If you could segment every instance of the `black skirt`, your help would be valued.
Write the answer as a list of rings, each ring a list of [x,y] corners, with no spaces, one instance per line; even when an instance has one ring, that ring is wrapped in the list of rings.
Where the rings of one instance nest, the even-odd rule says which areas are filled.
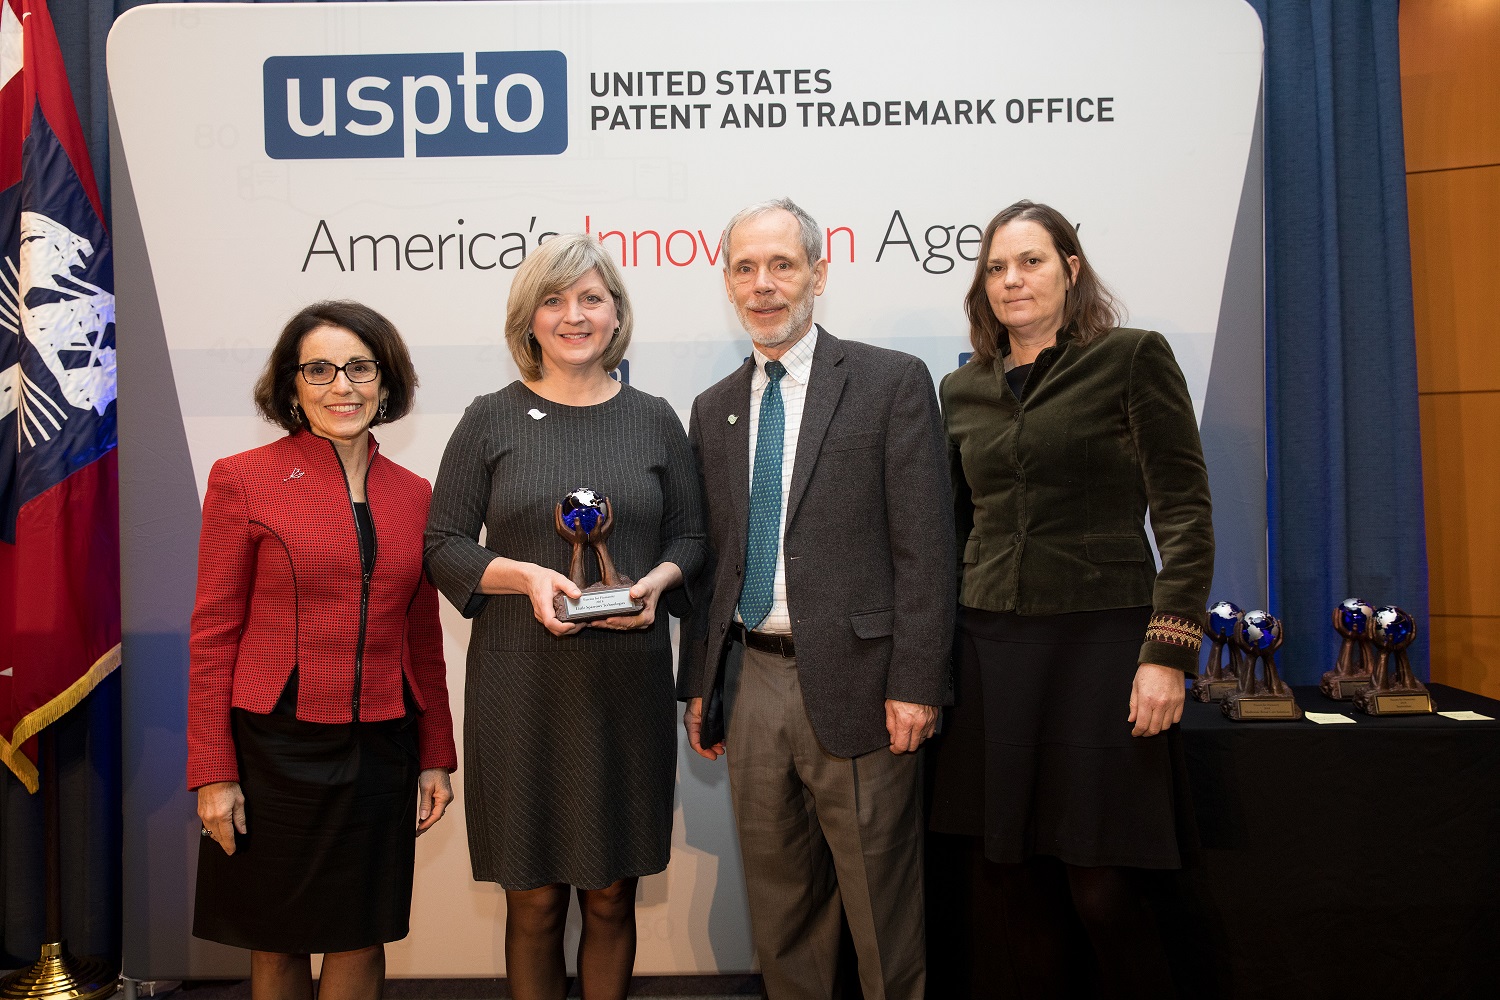
[[[1034,855],[1053,856],[1071,865],[1180,868],[1176,726],[1155,737],[1132,737],[1128,701],[1151,608],[1129,608],[1046,616],[1000,614],[963,608],[958,637],[955,703],[929,753],[932,772],[930,826],[934,832],[983,836],[986,857],[995,862],[1016,864]]]
[[[407,936],[413,877],[417,786],[419,773],[415,715],[385,722],[330,725],[302,721],[289,714],[259,714],[233,709],[232,720],[249,832],[236,838],[236,853],[230,857],[210,838],[201,838],[193,932],[194,936],[252,950],[298,954],[352,951]]]

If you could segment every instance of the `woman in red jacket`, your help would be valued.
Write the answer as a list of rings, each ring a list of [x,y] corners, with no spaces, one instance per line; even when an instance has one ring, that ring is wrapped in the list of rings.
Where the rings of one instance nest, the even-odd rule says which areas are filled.
[[[386,318],[355,302],[319,302],[300,311],[283,329],[254,391],[260,415],[290,433],[273,443],[215,462],[204,495],[197,596],[191,627],[187,782],[197,793],[204,838],[199,859],[194,935],[252,950],[252,993],[257,998],[310,998],[312,993],[310,953],[325,953],[318,994],[325,1000],[378,997],[384,977],[384,943],[407,935],[416,837],[437,822],[453,798],[448,774],[457,767],[435,590],[423,574],[423,530],[430,500],[430,484],[381,455],[369,428],[407,413],[417,381],[405,344]]]

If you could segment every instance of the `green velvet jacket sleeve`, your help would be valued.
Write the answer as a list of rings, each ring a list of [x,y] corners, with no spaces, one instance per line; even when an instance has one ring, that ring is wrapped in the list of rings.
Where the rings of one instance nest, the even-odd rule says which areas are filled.
[[[1153,331],[1139,338],[1130,368],[1128,420],[1146,494],[1152,529],[1161,561],[1152,592],[1153,617],[1140,653],[1139,662],[1160,664],[1196,674],[1205,610],[1212,578],[1214,549],[1210,494],[1197,423],[1187,384],[1165,338]]]

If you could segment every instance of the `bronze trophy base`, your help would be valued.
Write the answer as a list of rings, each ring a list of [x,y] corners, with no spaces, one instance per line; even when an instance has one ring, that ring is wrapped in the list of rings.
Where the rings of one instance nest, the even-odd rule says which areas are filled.
[[[1234,677],[1211,680],[1200,677],[1194,680],[1191,690],[1191,697],[1200,702],[1221,702],[1230,695],[1238,691],[1239,681]]]
[[[1221,710],[1227,718],[1237,721],[1280,721],[1301,719],[1304,713],[1291,694],[1280,695],[1268,693],[1252,694],[1242,694],[1236,691],[1221,702]]]
[[[1363,691],[1369,689],[1372,684],[1372,677],[1369,673],[1340,675],[1337,671],[1329,671],[1322,676],[1320,688],[1323,695],[1333,700],[1352,701]]]
[[[582,589],[580,598],[576,601],[559,592],[554,597],[554,612],[559,620],[572,623],[590,621],[620,615],[633,615],[643,610],[645,604],[631,599],[629,593],[634,581],[621,577],[619,585],[610,586],[600,582]]]
[[[1358,694],[1355,699],[1355,706],[1363,713],[1376,716],[1430,714],[1435,711],[1430,694],[1425,690],[1379,690],[1372,687]]]

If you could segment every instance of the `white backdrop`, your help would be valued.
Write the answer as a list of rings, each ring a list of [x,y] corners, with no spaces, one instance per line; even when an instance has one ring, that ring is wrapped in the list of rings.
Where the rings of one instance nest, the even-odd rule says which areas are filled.
[[[388,455],[431,479],[456,419],[470,400],[516,378],[500,331],[512,269],[545,232],[590,231],[620,255],[638,318],[627,377],[640,389],[667,397],[684,417],[694,395],[735,367],[747,352],[713,260],[722,223],[744,203],[788,194],[830,230],[830,280],[816,317],[832,332],[917,353],[940,378],[967,348],[961,303],[984,222],[1017,197],[1051,202],[1076,222],[1095,267],[1129,307],[1131,322],[1168,335],[1202,414],[1262,80],[1260,21],[1242,0],[1015,2],[609,2],[142,6],[123,15],[110,36],[108,66],[116,129],[117,199],[131,199],[148,265],[121,257],[121,359],[136,336],[162,336],[170,366],[152,410],[176,410],[199,495],[213,459],[269,441],[278,432],[253,417],[248,390],[285,318],[314,298],[357,298],[390,315],[410,342],[422,381],[414,415],[379,432]],[[749,970],[752,960],[723,769],[681,751],[672,866],[641,884],[639,973]],[[502,973],[503,893],[469,878],[460,769],[457,811],[420,841],[412,936],[389,949],[392,975],[490,975]],[[466,622],[443,605],[453,706],[461,719]],[[197,833],[189,799],[166,791],[138,798],[164,828]],[[146,907],[163,934],[182,934],[182,893]],[[160,334],[126,325],[130,297],[159,309]],[[201,976],[225,961],[214,949],[190,944],[187,964]],[[122,436],[122,467],[152,441],[145,432]],[[153,596],[135,594],[127,555],[127,620]],[[181,773],[126,776],[170,785]]]

